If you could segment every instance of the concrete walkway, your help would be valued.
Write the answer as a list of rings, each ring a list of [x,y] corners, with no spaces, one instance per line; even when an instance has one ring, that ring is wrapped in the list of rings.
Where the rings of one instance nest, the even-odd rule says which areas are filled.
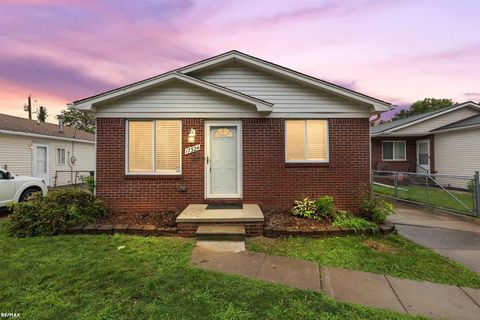
[[[438,211],[433,211],[415,206],[397,204],[395,209],[396,213],[389,218],[389,221],[396,224],[396,228],[401,235],[419,244],[432,249],[438,253],[462,264],[474,271],[480,273],[480,218],[478,221],[471,219]]]
[[[237,252],[216,251],[214,246],[197,245],[192,256],[192,263],[199,268],[243,276],[249,278],[284,284],[294,288],[323,292],[340,301],[388,309],[403,313],[422,315],[435,318],[458,319],[480,319],[480,290],[468,288],[407,280],[377,274],[327,267],[320,267],[315,263],[259,253],[245,251]]]

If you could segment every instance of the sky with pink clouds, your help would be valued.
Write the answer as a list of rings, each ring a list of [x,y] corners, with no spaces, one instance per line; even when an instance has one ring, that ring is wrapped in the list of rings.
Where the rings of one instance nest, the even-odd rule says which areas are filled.
[[[365,0],[322,1],[238,0],[201,1],[191,0],[164,1],[98,0],[66,0],[62,1],[42,0],[0,0],[0,112],[26,117],[23,106],[29,93],[33,96],[35,108],[43,104],[50,113],[49,122],[69,102],[158,74],[227,51],[235,49],[387,101],[403,107],[426,97],[451,98],[455,101],[480,100],[480,0],[443,1],[439,0],[424,1],[394,0],[377,1]]]

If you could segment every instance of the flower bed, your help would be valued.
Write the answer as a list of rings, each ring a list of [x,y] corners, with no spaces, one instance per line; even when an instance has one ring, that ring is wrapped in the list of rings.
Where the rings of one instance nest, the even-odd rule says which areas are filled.
[[[135,213],[114,214],[110,215],[98,220],[96,224],[117,225],[152,225],[158,228],[175,228],[176,224],[176,219],[180,212],[176,211],[168,211],[166,212],[157,212]]]

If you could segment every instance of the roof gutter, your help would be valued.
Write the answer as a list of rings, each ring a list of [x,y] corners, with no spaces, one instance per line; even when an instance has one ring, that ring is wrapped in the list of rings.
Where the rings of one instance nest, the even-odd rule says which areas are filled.
[[[0,134],[12,135],[30,137],[42,138],[47,139],[51,139],[67,141],[81,142],[82,143],[95,144],[95,142],[93,141],[80,139],[63,137],[44,135],[32,133],[19,132],[15,131],[4,130],[0,130]]]

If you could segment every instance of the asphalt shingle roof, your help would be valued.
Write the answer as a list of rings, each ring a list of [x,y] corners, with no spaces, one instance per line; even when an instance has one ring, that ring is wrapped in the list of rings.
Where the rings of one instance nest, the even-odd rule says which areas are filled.
[[[95,139],[95,135],[84,131],[73,128],[74,127],[65,126],[63,134],[59,132],[59,126],[55,124],[47,123],[38,123],[37,121],[19,117],[4,114],[0,114],[0,130],[12,131],[17,132],[36,134],[48,136],[83,140],[94,141]]]
[[[373,134],[375,134],[390,130],[408,123],[422,119],[441,112],[455,108],[462,105],[472,104],[477,105],[470,101],[469,101],[460,104],[456,104],[450,107],[443,108],[438,110],[416,115],[406,118],[388,122],[372,127],[371,132]]]
[[[467,126],[476,125],[480,125],[480,113],[479,115],[475,115],[471,117],[451,123],[447,125],[431,130],[432,132],[435,131],[450,129],[455,129]]]

